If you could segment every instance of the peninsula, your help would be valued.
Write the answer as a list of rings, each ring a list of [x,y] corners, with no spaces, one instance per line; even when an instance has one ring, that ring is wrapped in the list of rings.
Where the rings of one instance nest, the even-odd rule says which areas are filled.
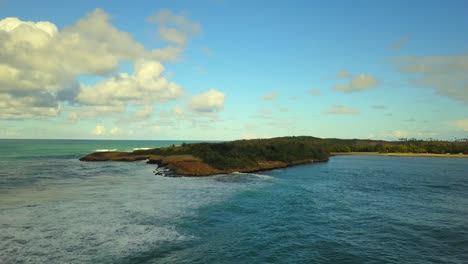
[[[328,149],[321,143],[321,139],[312,137],[284,137],[282,138],[243,140],[214,143],[202,143],[184,144],[177,146],[164,147],[145,150],[137,150],[130,152],[111,151],[107,152],[95,152],[79,159],[83,161],[130,161],[147,160],[147,163],[157,164],[160,169],[155,173],[167,175],[171,174],[183,176],[205,176],[217,174],[225,174],[235,172],[255,172],[297,165],[307,163],[328,161],[329,155]]]
[[[111,151],[107,152],[94,152],[79,159],[83,161],[130,161],[147,160],[147,163],[158,164],[158,169],[154,172],[159,175],[204,176],[237,172],[255,172],[287,167],[301,164],[328,161],[329,157],[335,155],[369,155],[443,157],[468,157],[468,140],[464,139],[452,141],[401,139],[397,141],[364,140],[358,139],[325,139],[307,136],[298,137],[284,137],[265,139],[239,140],[235,141],[212,143],[196,143],[142,150],[136,150],[132,152]]]

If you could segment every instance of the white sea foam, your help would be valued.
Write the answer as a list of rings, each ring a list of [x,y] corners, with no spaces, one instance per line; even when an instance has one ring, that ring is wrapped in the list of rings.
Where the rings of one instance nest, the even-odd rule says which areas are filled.
[[[271,179],[275,177],[269,175],[259,174],[250,173],[250,175],[254,176],[255,177],[266,179]]]
[[[152,148],[146,147],[141,147],[139,148],[133,148],[133,151],[138,150],[148,150]]]
[[[262,174],[248,173],[237,172],[233,172],[230,174],[226,174],[226,176],[233,175],[241,175],[257,177],[257,178],[270,179],[274,178],[274,177],[267,175]]]
[[[96,149],[95,152],[106,152],[117,151],[117,149]]]
[[[105,259],[107,263],[115,262],[132,255],[153,249],[162,243],[189,240],[193,239],[193,235],[182,233],[174,224],[175,220],[196,214],[199,207],[218,202],[236,192],[245,190],[246,186],[240,185],[228,185],[213,178],[177,178],[155,177],[151,172],[155,167],[134,163],[107,163],[104,170],[101,163],[77,163],[75,168],[72,162],[65,172],[54,172],[70,175],[57,182],[42,182],[42,189],[33,186],[17,189],[12,193],[0,192],[0,209],[2,213],[0,220],[0,259],[6,263],[98,263]]]

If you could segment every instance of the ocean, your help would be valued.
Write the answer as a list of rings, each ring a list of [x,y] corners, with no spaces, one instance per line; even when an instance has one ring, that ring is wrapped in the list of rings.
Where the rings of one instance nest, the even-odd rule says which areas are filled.
[[[197,178],[155,176],[152,172],[156,166],[142,162],[80,162],[78,158],[96,150],[129,150],[178,144],[187,141],[17,140],[0,140],[0,263],[293,263],[468,263],[468,159],[458,158],[387,157],[375,156],[335,156],[326,163],[311,164],[253,174],[236,174]]]

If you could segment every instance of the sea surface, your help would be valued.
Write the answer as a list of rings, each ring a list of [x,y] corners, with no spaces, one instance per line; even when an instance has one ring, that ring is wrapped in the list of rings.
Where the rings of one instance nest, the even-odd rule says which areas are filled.
[[[174,178],[155,176],[152,172],[156,166],[140,162],[129,163],[109,162],[81,162],[77,159],[91,151],[109,149],[125,150],[181,144],[183,141],[97,141],[75,140],[0,140],[0,263],[293,263],[468,263],[468,158],[381,157],[377,156],[336,156],[326,163],[312,164],[254,174],[238,174],[199,178]]]

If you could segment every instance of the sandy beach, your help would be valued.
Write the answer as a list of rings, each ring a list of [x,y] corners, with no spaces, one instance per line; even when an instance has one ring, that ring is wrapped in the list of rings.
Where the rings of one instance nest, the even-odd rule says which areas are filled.
[[[464,154],[445,154],[423,153],[390,153],[370,152],[332,152],[331,155],[353,155],[382,156],[386,156],[407,157],[435,157],[454,158],[468,158],[468,155]]]

